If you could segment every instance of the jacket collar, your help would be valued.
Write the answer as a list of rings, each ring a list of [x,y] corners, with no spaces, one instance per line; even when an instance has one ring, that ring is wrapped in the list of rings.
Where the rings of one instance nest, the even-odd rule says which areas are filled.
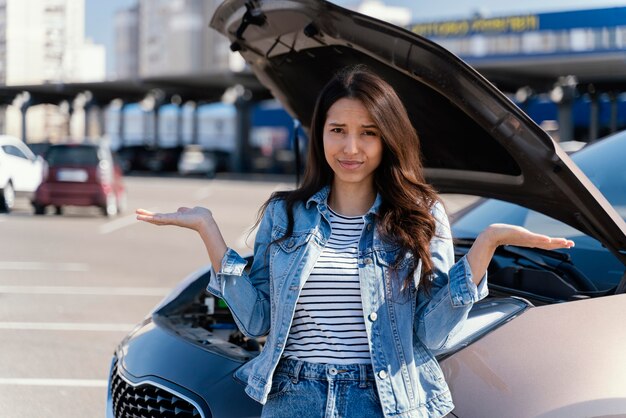
[[[328,202],[327,204],[328,197],[330,193],[330,186],[326,185],[321,189],[309,198],[306,203],[306,208],[309,209],[312,203],[317,203],[319,211],[326,211]],[[365,215],[374,215],[377,213],[382,201],[381,193],[377,193],[376,199],[371,207]]]

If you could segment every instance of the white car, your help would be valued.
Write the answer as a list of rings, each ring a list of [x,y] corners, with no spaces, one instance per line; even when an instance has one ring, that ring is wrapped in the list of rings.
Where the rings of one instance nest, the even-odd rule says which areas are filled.
[[[37,157],[33,153],[20,139],[10,136],[4,135],[0,135],[0,212],[10,212],[14,205],[16,196],[29,196],[33,194],[41,182],[43,170],[43,161],[41,157]]]

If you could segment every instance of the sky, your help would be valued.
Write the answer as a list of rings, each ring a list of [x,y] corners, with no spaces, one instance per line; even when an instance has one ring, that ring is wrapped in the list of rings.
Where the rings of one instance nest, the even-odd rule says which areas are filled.
[[[558,11],[589,8],[596,8],[616,6],[626,6],[626,0],[526,0],[513,2],[505,0],[439,0],[435,1],[417,0],[383,0],[386,5],[410,8],[413,22],[418,22],[462,18],[467,18],[478,12],[485,17],[521,13]],[[113,21],[116,10],[129,7],[135,4],[138,0],[85,0],[86,26],[86,36],[93,39],[95,43],[103,44],[107,49],[107,73],[111,73],[114,66],[114,59],[112,52],[114,44]],[[347,7],[359,4],[359,0],[334,0],[336,4]]]

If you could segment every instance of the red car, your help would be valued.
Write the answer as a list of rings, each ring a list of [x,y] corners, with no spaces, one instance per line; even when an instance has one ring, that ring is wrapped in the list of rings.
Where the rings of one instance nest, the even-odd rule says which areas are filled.
[[[126,195],[120,166],[115,162],[109,147],[99,144],[81,143],[79,144],[60,144],[52,145],[45,154],[46,165],[42,182],[36,191],[32,202],[35,214],[40,215],[45,214],[47,206],[54,206],[57,214],[61,214],[63,206],[98,206],[105,216],[113,216],[122,211],[125,205]]]

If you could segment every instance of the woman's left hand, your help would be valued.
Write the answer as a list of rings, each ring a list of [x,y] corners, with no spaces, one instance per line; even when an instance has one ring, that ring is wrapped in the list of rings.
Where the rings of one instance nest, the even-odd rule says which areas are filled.
[[[512,245],[526,247],[532,247],[550,250],[561,248],[570,248],[574,246],[574,242],[564,238],[557,238],[532,232],[522,227],[513,225],[503,224],[492,224],[483,232],[491,244],[495,247],[502,245]]]
[[[574,242],[564,238],[558,238],[532,232],[522,227],[513,225],[503,224],[492,224],[479,235],[466,255],[471,268],[473,281],[477,284],[481,281],[494,254],[497,247],[501,245],[512,245],[524,247],[531,247],[552,250],[562,248],[570,248],[574,246]]]

